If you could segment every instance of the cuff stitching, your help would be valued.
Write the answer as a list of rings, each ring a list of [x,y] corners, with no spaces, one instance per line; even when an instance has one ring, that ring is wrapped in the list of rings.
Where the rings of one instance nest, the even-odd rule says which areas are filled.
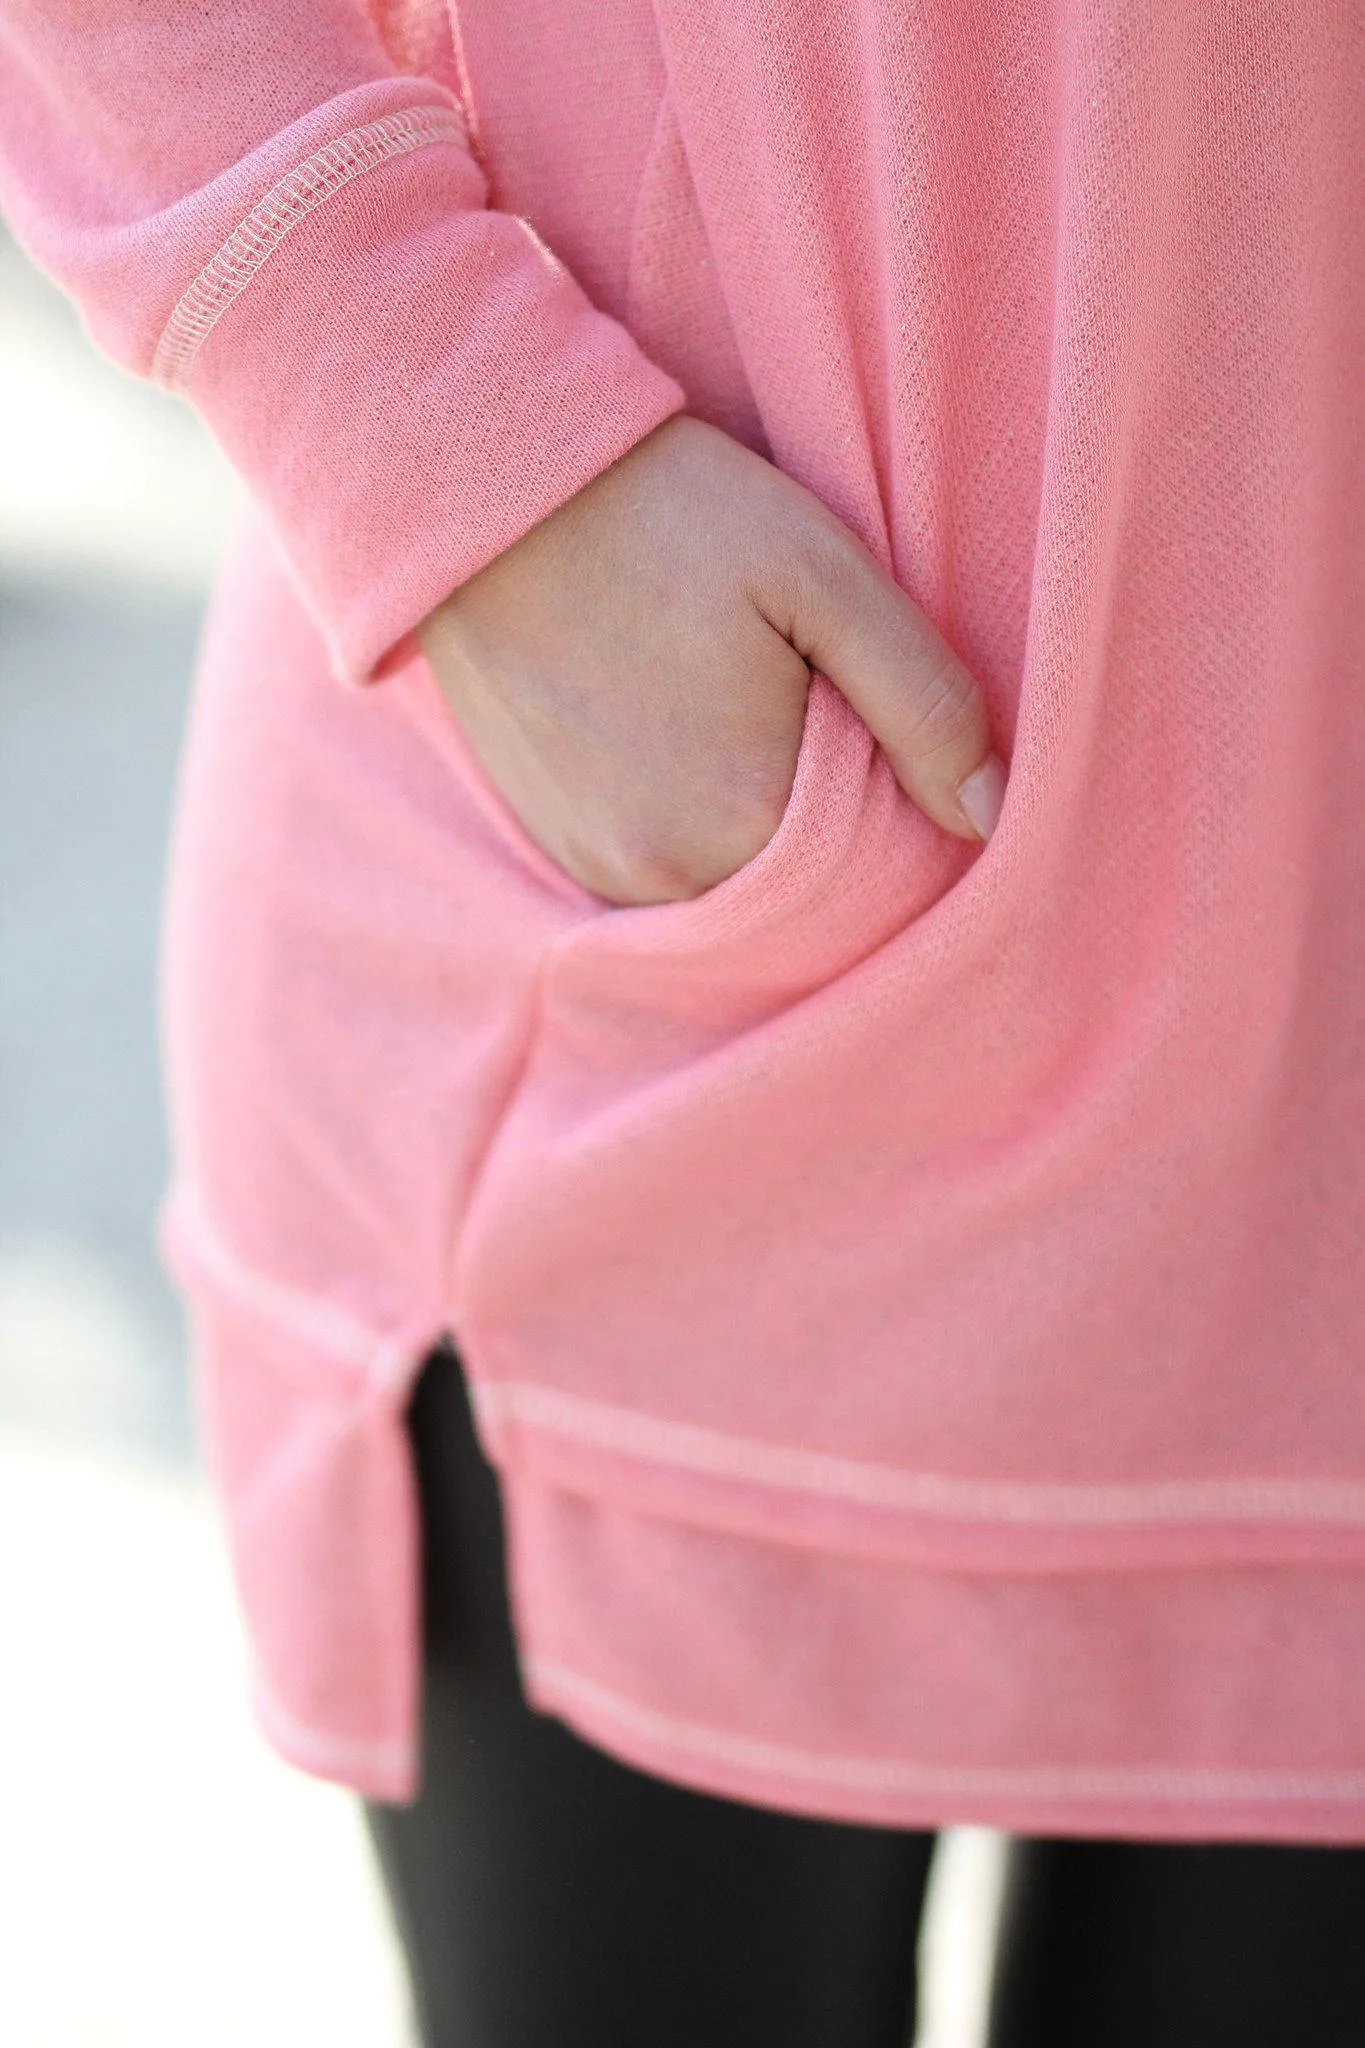
[[[345,133],[303,160],[261,198],[185,291],[169,317],[156,348],[151,373],[154,380],[172,389],[182,388],[208,335],[294,227],[347,183],[396,157],[437,142],[466,146],[465,125],[452,107],[430,107],[386,116]]]

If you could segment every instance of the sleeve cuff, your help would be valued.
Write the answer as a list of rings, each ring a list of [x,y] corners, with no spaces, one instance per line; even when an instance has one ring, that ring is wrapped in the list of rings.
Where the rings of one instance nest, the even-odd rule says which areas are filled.
[[[454,108],[432,102],[390,110],[315,147],[258,198],[180,297],[156,345],[155,374],[191,395],[266,512],[342,679],[360,682],[385,674],[411,649],[411,630],[447,595],[685,404],[681,388],[647,359],[622,327],[598,311],[524,221],[486,209],[482,174],[465,148]]]

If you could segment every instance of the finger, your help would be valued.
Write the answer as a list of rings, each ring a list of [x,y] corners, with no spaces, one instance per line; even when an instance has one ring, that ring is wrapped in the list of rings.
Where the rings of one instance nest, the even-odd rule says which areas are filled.
[[[803,656],[837,685],[883,747],[901,787],[927,815],[955,835],[985,841],[999,818],[1008,771],[992,748],[986,704],[976,681],[923,612],[842,527],[833,536],[821,533],[811,559],[798,563],[790,583],[784,631]]]

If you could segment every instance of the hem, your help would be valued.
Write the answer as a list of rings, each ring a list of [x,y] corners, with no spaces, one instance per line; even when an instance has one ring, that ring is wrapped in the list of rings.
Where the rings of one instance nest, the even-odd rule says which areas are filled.
[[[301,1721],[282,1707],[258,1675],[252,1688],[252,1707],[261,1735],[284,1761],[312,1776],[343,1785],[364,1797],[404,1806],[415,1798],[419,1781],[419,1761],[415,1744],[402,1738],[368,1738],[344,1735]]]
[[[981,1823],[1022,1833],[1166,1839],[1365,1843],[1365,1766],[1355,1715],[1365,1578],[1358,1570],[1241,1572],[1204,1557],[1202,1572],[1108,1573],[939,1572],[869,1560],[855,1547],[728,1528],[704,1495],[679,1514],[657,1466],[646,1512],[621,1511],[607,1487],[562,1486],[500,1458],[509,1521],[511,1594],[527,1698],[606,1752],[657,1777],[766,1808],[904,1829]],[[418,1560],[409,1450],[395,1422],[438,1315],[384,1337],[328,1302],[248,1265],[214,1228],[183,1181],[163,1212],[163,1247],[204,1317],[211,1428],[243,1605],[257,1650],[256,1717],[270,1745],[297,1767],[387,1802],[409,1804],[420,1785]],[[316,1628],[319,1571],[347,1628]],[[267,1396],[279,1411],[263,1467],[258,1417]],[[1212,1676],[1221,1664],[1238,1675],[1226,1700]],[[1272,1736],[1281,1756],[1313,1761],[1260,1761]]]
[[[1350,1478],[1259,1476],[1114,1482],[1013,1481],[964,1478],[790,1446],[648,1413],[543,1385],[474,1376],[465,1358],[472,1402],[486,1452],[510,1476],[695,1526],[851,1555],[1005,1573],[1176,1565],[1365,1563],[1365,1481]],[[328,1298],[296,1288],[243,1259],[210,1217],[196,1189],[182,1180],[162,1203],[158,1234],[164,1260],[184,1286],[197,1274],[292,1341],[348,1366],[368,1384],[405,1399],[415,1365],[453,1326],[453,1317],[431,1306],[391,1333],[366,1325]]]
[[[208,1213],[194,1185],[184,1179],[176,1183],[162,1201],[157,1220],[157,1243],[164,1267],[192,1303],[205,1285],[309,1356],[320,1356],[348,1370],[362,1385],[398,1401],[406,1399],[420,1362],[448,1331],[448,1318],[429,1308],[392,1332],[383,1332],[322,1295],[300,1289],[242,1258]]]
[[[909,1565],[1009,1575],[1225,1565],[1365,1565],[1365,1483],[1357,1478],[1263,1474],[1108,1482],[975,1478],[828,1453],[624,1407],[538,1383],[471,1377],[471,1394],[484,1446],[508,1476],[678,1524],[838,1555]]]
[[[1365,1771],[1320,1771],[1276,1768],[1075,1763],[987,1767],[810,1751],[671,1715],[624,1696],[559,1662],[533,1657],[522,1664],[530,1704],[562,1720],[584,1739],[634,1768],[693,1789],[757,1806],[846,1823],[920,1830],[979,1824],[1021,1835],[1141,1839],[1365,1844]]]

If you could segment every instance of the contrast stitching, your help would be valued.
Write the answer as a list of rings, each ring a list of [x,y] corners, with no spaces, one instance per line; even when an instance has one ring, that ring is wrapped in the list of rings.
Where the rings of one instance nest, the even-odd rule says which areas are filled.
[[[953,1799],[1117,1801],[1151,1799],[1228,1804],[1257,1801],[1284,1804],[1307,1801],[1352,1804],[1365,1800],[1365,1773],[1277,1769],[1273,1767],[1123,1766],[1044,1764],[986,1768],[823,1753],[748,1737],[649,1709],[556,1661],[529,1658],[525,1673],[549,1704],[557,1699],[608,1719],[650,1743],[765,1776],[809,1781],[874,1794]]]
[[[263,1728],[281,1747],[290,1750],[299,1761],[307,1760],[316,1765],[341,1769],[370,1765],[392,1777],[405,1777],[411,1774],[415,1758],[414,1746],[400,1740],[370,1740],[337,1736],[301,1723],[288,1713],[258,1677],[253,1686],[254,1705]]]
[[[592,1445],[609,1452],[729,1480],[947,1520],[1069,1526],[1222,1521],[1365,1523],[1365,1486],[1350,1480],[1282,1479],[1166,1480],[1144,1483],[1001,1482],[963,1479],[788,1447],[657,1417],[525,1382],[491,1382],[477,1386],[473,1395],[482,1417],[494,1427],[505,1420]]]
[[[1365,1486],[1352,1480],[1263,1478],[1122,1483],[1016,1482],[964,1479],[785,1446],[646,1414],[541,1385],[512,1381],[480,1381],[471,1390],[480,1421],[494,1431],[504,1423],[518,1424],[619,1455],[725,1480],[958,1523],[1112,1528],[1216,1522],[1365,1526]],[[401,1384],[414,1348],[410,1333],[385,1338],[332,1304],[254,1270],[232,1250],[184,1188],[169,1209],[169,1226],[204,1272],[253,1312],[384,1385]]]
[[[297,224],[349,182],[394,158],[433,143],[465,144],[465,125],[452,107],[431,107],[388,115],[347,132],[306,158],[266,193],[190,285],[173,310],[158,343],[152,365],[152,378],[173,389],[184,387],[198,353],[213,328]]]
[[[384,1338],[335,1305],[294,1288],[249,1266],[217,1231],[187,1187],[180,1187],[167,1212],[167,1234],[173,1246],[182,1247],[188,1259],[241,1305],[302,1343],[362,1372],[366,1378],[387,1385],[396,1383],[408,1363],[411,1347],[406,1337]]]

